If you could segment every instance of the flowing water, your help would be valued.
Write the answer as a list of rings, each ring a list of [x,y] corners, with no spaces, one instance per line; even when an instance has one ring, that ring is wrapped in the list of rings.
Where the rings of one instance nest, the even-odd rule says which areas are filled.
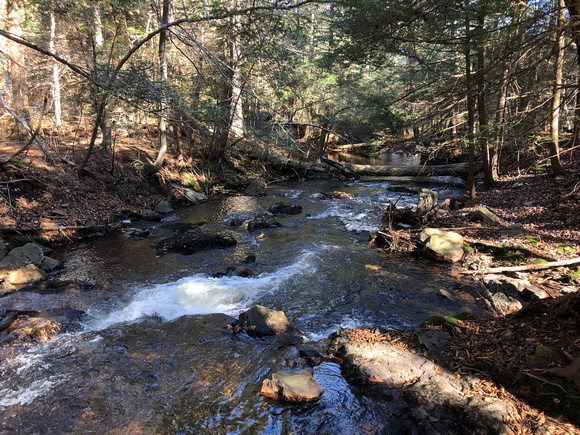
[[[300,405],[276,402],[257,395],[262,381],[274,371],[290,370],[301,363],[297,348],[279,340],[254,338],[223,328],[230,318],[257,303],[284,312],[315,349],[327,335],[342,327],[379,326],[393,328],[412,328],[429,315],[451,313],[474,308],[471,301],[442,297],[442,290],[449,296],[459,288],[449,266],[424,262],[416,259],[386,257],[368,244],[369,233],[379,228],[384,204],[396,200],[400,206],[416,204],[417,194],[408,187],[422,181],[398,178],[371,182],[308,181],[269,186],[266,197],[228,196],[177,211],[159,223],[135,223],[151,231],[150,237],[131,240],[118,233],[61,249],[56,254],[67,267],[64,278],[91,281],[90,290],[67,296],[88,307],[83,332],[63,335],[3,360],[0,364],[0,430],[4,433],[191,433],[195,434],[250,433],[331,433],[335,434],[394,433],[388,423],[389,407],[379,407],[353,392],[341,375],[338,364],[326,362],[314,369],[314,377],[325,390],[320,402]],[[228,231],[239,241],[233,248],[206,250],[189,256],[173,254],[158,256],[151,246],[157,241],[172,234],[172,225],[180,223],[201,224],[207,231]],[[251,232],[238,223],[250,218],[280,201],[303,206],[303,214],[277,218],[284,227]],[[440,199],[459,194],[463,190],[453,178],[429,179],[430,187],[439,191]],[[319,192],[350,193],[355,199],[321,199]],[[243,269],[249,277],[226,273]]]

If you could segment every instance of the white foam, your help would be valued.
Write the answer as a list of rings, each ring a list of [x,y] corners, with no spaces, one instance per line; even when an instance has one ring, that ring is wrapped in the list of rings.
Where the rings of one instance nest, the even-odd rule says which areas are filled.
[[[38,397],[49,393],[54,387],[56,385],[60,384],[65,379],[59,379],[52,377],[48,379],[36,380],[26,387],[21,387],[15,390],[9,389],[4,389],[0,390],[0,406],[5,407],[18,404],[23,405],[27,405],[33,402]]]
[[[287,281],[293,277],[312,274],[316,269],[314,263],[314,252],[306,252],[292,264],[272,273],[267,273],[251,278],[244,278],[235,276],[217,278],[199,274],[184,278],[177,281],[145,288],[138,292],[131,303],[122,309],[109,314],[104,318],[89,322],[88,329],[93,330],[101,330],[122,322],[133,322],[144,316],[151,315],[157,315],[166,320],[172,320],[184,315],[197,314],[224,313],[234,315],[247,308],[262,295],[275,292]]]

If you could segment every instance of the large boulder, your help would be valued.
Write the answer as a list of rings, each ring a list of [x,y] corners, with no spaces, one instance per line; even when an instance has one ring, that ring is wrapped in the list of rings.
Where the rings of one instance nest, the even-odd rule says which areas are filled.
[[[248,330],[259,336],[269,336],[286,334],[301,335],[300,331],[290,324],[284,312],[272,310],[260,305],[256,305],[247,311],[240,314],[239,317],[239,324],[247,326]]]
[[[237,244],[237,240],[229,233],[211,233],[200,229],[190,231],[183,233],[174,235],[162,240],[153,246],[159,254],[171,252],[178,253],[186,255],[190,255],[205,249],[218,248],[225,248],[233,246]]]
[[[280,372],[272,374],[272,379],[265,379],[260,390],[261,395],[278,400],[282,400],[292,402],[311,402],[319,399],[324,391],[313,377],[313,372],[311,368],[307,368],[297,372]]]
[[[461,260],[463,256],[463,237],[458,233],[431,228],[426,228],[420,235],[420,240],[424,243],[423,254],[426,257],[434,260],[453,263]]]

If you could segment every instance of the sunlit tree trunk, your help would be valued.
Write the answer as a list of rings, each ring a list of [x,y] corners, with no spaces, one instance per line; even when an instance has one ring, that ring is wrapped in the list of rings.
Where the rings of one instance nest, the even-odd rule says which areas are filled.
[[[56,127],[60,129],[62,126],[61,96],[60,77],[58,63],[53,59],[53,76],[52,91],[54,108],[55,116]],[[54,14],[55,13],[51,13],[51,26],[50,49],[53,53],[56,53],[56,24]]]
[[[559,137],[559,124],[561,100],[561,90],[563,74],[563,65],[565,45],[563,30],[561,28],[565,19],[564,0],[556,0],[557,8],[557,29],[555,49],[554,70],[553,99],[552,97],[550,116],[550,133],[551,137],[550,146],[550,158],[552,171],[556,175],[563,175],[565,172],[560,160]]]
[[[240,138],[244,136],[243,109],[242,90],[243,92],[242,77],[240,67],[240,57],[241,51],[239,46],[238,33],[240,29],[240,24],[239,17],[233,17],[232,22],[233,22],[234,34],[230,41],[231,47],[230,49],[232,74],[231,83],[230,129],[230,137],[234,139]]]

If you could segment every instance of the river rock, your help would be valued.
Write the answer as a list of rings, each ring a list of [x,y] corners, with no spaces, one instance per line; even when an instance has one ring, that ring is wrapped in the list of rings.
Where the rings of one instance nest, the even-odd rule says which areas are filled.
[[[50,273],[58,270],[63,268],[63,266],[58,260],[48,257],[44,257],[41,262],[40,266],[39,267],[42,271],[46,273]]]
[[[36,266],[32,264],[27,265],[11,271],[8,276],[8,281],[12,284],[16,285],[29,283],[40,280],[46,277],[46,273],[41,270]]]
[[[7,269],[7,270],[20,268],[28,264],[40,265],[44,257],[43,251],[41,247],[34,243],[27,243],[26,245],[12,249],[4,259],[0,263],[0,269]]]
[[[486,207],[480,207],[470,216],[470,220],[475,221],[481,221],[491,226],[495,226],[499,224],[500,218]]]
[[[170,205],[168,201],[160,201],[155,208],[155,212],[162,214],[166,214],[170,213],[174,211],[173,207]]]
[[[420,188],[416,212],[418,216],[423,216],[434,208],[437,204],[438,196],[438,192],[430,190],[425,188]]]
[[[195,191],[191,189],[184,189],[184,196],[191,202],[195,204],[207,200],[208,198],[205,194],[198,192]]]
[[[290,324],[284,312],[272,310],[260,305],[254,305],[251,309],[240,314],[239,319],[240,324],[244,324],[247,325],[248,329],[257,335],[262,336],[269,336],[286,334],[301,335],[300,331]]]
[[[269,207],[268,211],[273,214],[296,215],[303,213],[303,207],[299,205],[288,204],[283,202],[278,202]]]
[[[313,372],[311,368],[307,368],[297,372],[280,372],[272,374],[272,379],[265,379],[260,390],[260,394],[267,397],[278,400],[282,400],[292,402],[311,402],[319,399],[324,391],[313,377]]]
[[[7,248],[5,243],[4,240],[0,239],[0,261],[4,259],[7,253]]]
[[[521,302],[515,298],[506,295],[503,293],[499,292],[497,293],[490,293],[486,299],[486,302],[490,304],[492,308],[492,310],[504,316],[515,312],[520,310],[524,307]]]
[[[424,243],[423,254],[426,257],[434,260],[448,262],[455,262],[460,261],[463,256],[463,237],[458,233],[431,228],[426,228],[420,235],[420,240]]]
[[[508,276],[492,274],[484,276],[482,280],[485,285],[491,294],[502,293],[510,297],[518,300],[522,302],[526,302],[539,299],[544,299],[549,297],[548,293],[539,287],[532,285],[527,279],[508,277]]]
[[[80,328],[80,321],[84,316],[85,312],[67,308],[40,311],[32,311],[12,312],[8,313],[0,323],[1,325],[0,344],[4,345],[20,343],[41,342],[46,342],[59,333],[75,331]]]
[[[159,254],[171,252],[186,255],[190,255],[196,252],[206,249],[231,247],[237,244],[237,240],[229,233],[211,233],[204,230],[198,229],[180,234],[176,234],[167,238],[162,240],[153,246]]]
[[[282,225],[277,221],[275,219],[272,215],[268,213],[264,213],[259,215],[252,219],[248,221],[248,231],[252,232],[256,230],[281,227]]]
[[[246,195],[259,196],[265,196],[265,189],[266,185],[263,179],[253,179],[245,190],[244,192]]]

